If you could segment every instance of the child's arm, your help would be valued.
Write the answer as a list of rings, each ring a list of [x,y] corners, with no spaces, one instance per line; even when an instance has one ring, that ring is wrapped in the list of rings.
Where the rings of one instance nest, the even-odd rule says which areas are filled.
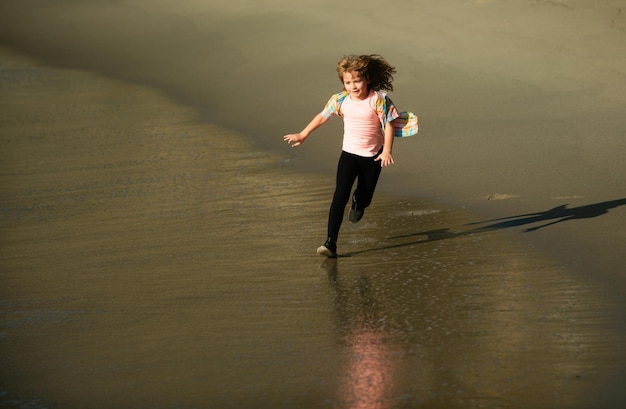
[[[331,117],[324,117],[320,111],[311,121],[300,133],[286,135],[282,138],[293,147],[296,147],[300,145],[307,139],[310,134],[322,125],[326,123]]]
[[[383,167],[388,166],[395,163],[392,156],[392,148],[394,140],[394,131],[391,122],[387,122],[385,126],[384,133],[384,141],[383,152],[374,160],[381,161],[381,166]]]

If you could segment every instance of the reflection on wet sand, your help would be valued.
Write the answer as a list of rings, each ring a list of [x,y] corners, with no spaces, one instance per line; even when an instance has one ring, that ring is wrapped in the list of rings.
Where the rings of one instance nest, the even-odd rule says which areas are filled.
[[[384,335],[374,331],[365,330],[353,334],[350,339],[346,340],[350,345],[348,349],[349,361],[346,370],[346,378],[340,386],[340,400],[349,403],[349,407],[355,409],[377,409],[390,408],[390,391],[393,385],[393,373],[386,346],[384,342]]]
[[[345,362],[340,375],[337,400],[344,406],[351,409],[382,409],[391,408],[392,395],[397,363],[393,361],[392,351],[388,342],[389,337],[381,327],[376,310],[375,300],[368,295],[369,289],[366,277],[361,277],[355,289],[344,288],[338,276],[336,260],[328,260],[327,264],[330,283],[336,292],[335,305],[335,311],[338,320],[337,325],[343,335],[342,341],[345,345]],[[349,306],[351,302],[361,303],[354,312],[355,316],[351,315]],[[357,295],[357,300],[350,301],[350,294],[353,290]]]

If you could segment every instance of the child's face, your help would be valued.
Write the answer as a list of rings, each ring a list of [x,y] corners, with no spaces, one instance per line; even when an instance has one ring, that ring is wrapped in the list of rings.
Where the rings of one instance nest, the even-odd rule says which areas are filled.
[[[358,72],[345,72],[343,75],[343,80],[344,88],[349,92],[352,99],[364,99],[369,95],[368,87],[368,83],[364,78],[363,80]]]

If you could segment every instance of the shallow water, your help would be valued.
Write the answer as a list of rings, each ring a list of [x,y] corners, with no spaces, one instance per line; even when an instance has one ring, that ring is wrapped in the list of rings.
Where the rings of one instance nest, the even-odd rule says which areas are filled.
[[[92,74],[40,67],[5,52],[1,86],[2,190],[0,374],[1,384],[0,406],[63,408],[287,408],[298,407],[341,408],[495,408],[610,407],[610,403],[623,402],[624,359],[619,307],[597,284],[569,272],[505,232],[472,225],[478,219],[469,213],[412,198],[379,195],[361,223],[343,226],[338,259],[319,259],[314,250],[323,241],[332,181],[328,176],[297,172],[281,157],[262,152],[236,134],[194,120],[195,116],[147,88],[107,80]]]

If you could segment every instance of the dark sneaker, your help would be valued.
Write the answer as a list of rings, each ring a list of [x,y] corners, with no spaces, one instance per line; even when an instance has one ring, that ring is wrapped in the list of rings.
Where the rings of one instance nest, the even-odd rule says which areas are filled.
[[[317,249],[317,253],[320,255],[325,256],[331,258],[337,257],[336,248],[336,243],[330,239],[328,239],[324,244]]]
[[[364,209],[358,209],[356,201],[353,200],[351,208],[349,214],[349,221],[352,223],[356,223],[361,220],[364,214]]]

